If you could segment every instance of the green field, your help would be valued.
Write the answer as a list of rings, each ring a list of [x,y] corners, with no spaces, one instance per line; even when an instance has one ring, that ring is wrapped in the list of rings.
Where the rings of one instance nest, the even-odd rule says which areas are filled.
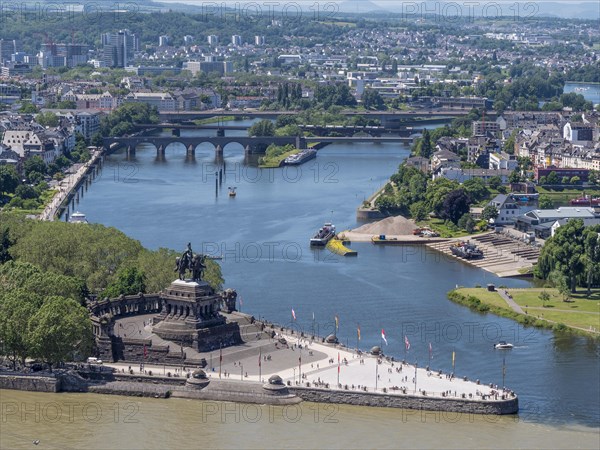
[[[515,319],[521,323],[557,329],[557,324],[563,324],[567,327],[572,327],[579,332],[598,337],[600,330],[600,289],[592,290],[590,297],[586,297],[586,290],[581,289],[566,302],[556,289],[547,288],[507,289],[512,296],[514,301],[525,310],[526,315],[516,313],[497,292],[491,292],[484,288],[460,288],[449,293],[449,299],[481,312],[489,311],[499,315]],[[550,294],[550,299],[545,303],[538,297],[543,290]]]

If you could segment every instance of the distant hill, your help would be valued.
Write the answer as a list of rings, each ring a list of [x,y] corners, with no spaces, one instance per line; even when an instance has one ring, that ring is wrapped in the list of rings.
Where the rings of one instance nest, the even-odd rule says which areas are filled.
[[[385,9],[369,0],[345,0],[338,3],[339,11],[349,13],[356,13],[379,12],[383,12]]]
[[[591,19],[600,20],[600,0],[577,0],[551,1],[499,0],[493,3],[501,7],[503,16],[514,16],[516,12],[515,3],[519,3],[519,14],[520,18],[533,17],[551,17],[568,18]],[[425,0],[418,2],[399,0],[383,0],[367,1],[354,0],[341,2],[340,5],[362,3],[369,6],[368,11],[378,11],[387,10],[394,13],[401,13],[405,11],[413,11],[416,6],[424,10],[422,3],[427,4],[427,9],[435,10],[435,2],[439,5],[438,10],[443,11],[444,3],[451,3],[463,5],[463,3],[450,0]],[[488,3],[479,1],[479,5],[474,7],[474,18],[482,18],[482,10]],[[447,10],[449,15],[455,16],[456,8],[452,7]],[[494,8],[489,6],[487,11],[489,15],[495,14]],[[468,8],[465,4],[463,7],[465,14],[468,14]],[[356,12],[349,9],[340,9],[341,11],[350,12]],[[368,12],[362,6],[360,12]]]

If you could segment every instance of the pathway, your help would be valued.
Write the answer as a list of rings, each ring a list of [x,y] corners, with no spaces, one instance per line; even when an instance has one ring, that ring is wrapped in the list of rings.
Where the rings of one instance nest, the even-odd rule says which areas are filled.
[[[522,308],[513,300],[511,295],[505,290],[500,289],[498,292],[500,295],[507,303],[512,310],[520,314],[526,314]]]

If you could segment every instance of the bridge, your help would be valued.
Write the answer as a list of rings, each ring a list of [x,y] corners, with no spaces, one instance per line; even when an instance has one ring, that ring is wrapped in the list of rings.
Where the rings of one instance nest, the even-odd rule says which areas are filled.
[[[292,145],[299,149],[303,149],[307,148],[305,138],[295,136],[281,137],[272,137],[218,136],[214,137],[210,136],[194,136],[186,137],[172,136],[168,137],[152,136],[138,136],[103,138],[103,143],[104,147],[113,150],[122,147],[126,147],[128,156],[135,154],[136,147],[143,143],[153,145],[157,150],[157,156],[164,156],[167,145],[178,143],[185,147],[187,156],[194,156],[197,147],[203,143],[209,143],[213,145],[217,154],[222,154],[224,147],[231,143],[237,143],[243,146],[246,154],[264,154],[268,146],[272,144],[280,146],[288,145]]]
[[[138,135],[138,136],[104,138],[104,147],[113,151],[121,147],[126,147],[128,156],[134,155],[137,147],[141,144],[151,144],[156,148],[158,157],[164,157],[166,148],[171,144],[178,143],[185,147],[187,156],[195,155],[196,148],[203,143],[209,143],[213,145],[217,155],[222,154],[224,148],[227,144],[234,143],[240,144],[245,150],[245,154],[264,154],[268,146],[272,144],[280,146],[291,145],[298,149],[306,149],[308,143],[320,143],[324,146],[331,143],[340,142],[350,143],[355,142],[383,143],[398,142],[412,142],[412,137],[380,137],[364,136],[342,137],[302,137],[296,136],[274,137],[251,137],[239,136],[221,137],[201,136],[185,137],[175,136],[163,137]]]
[[[405,137],[408,137],[421,131],[420,126],[408,127],[392,128],[381,126],[332,125],[298,125],[301,130],[315,133],[320,136],[324,136],[328,133],[335,133],[340,136],[354,136],[358,134],[365,134],[375,137],[379,137],[385,134],[393,134]],[[180,130],[217,130],[217,137],[224,137],[227,131],[247,131],[252,125],[221,125],[215,124],[197,125],[170,123],[159,123],[157,124],[141,124],[135,125],[136,129],[144,131],[171,129],[174,131],[174,135],[180,136]],[[442,119],[427,119],[417,123],[424,124],[434,122],[438,122]]]
[[[349,110],[343,111],[339,114],[346,116],[362,116],[367,118],[371,117],[380,120],[382,126],[388,126],[388,124],[398,123],[402,120],[408,119],[425,118],[452,118],[465,116],[470,112],[470,108],[436,108],[434,109],[424,109],[405,111],[361,111]],[[196,119],[204,119],[214,117],[227,117],[275,119],[280,116],[285,115],[296,115],[297,111],[269,111],[247,110],[228,110],[219,109],[215,110],[193,111],[159,111],[159,119],[163,122],[188,121]],[[496,116],[495,111],[486,111],[486,116],[491,118]]]

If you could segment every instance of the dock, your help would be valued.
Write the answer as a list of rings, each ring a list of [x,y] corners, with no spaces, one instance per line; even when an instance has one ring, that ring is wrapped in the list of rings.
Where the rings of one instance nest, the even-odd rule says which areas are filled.
[[[522,276],[528,272],[537,262],[540,253],[540,249],[513,238],[498,234],[494,232],[479,235],[461,238],[456,238],[442,242],[430,242],[426,243],[429,247],[442,253],[449,258],[459,260],[471,265],[495,274],[501,277],[515,277]],[[450,246],[453,242],[470,241],[478,246],[483,252],[483,258],[475,259],[465,259],[455,256],[451,253]]]

